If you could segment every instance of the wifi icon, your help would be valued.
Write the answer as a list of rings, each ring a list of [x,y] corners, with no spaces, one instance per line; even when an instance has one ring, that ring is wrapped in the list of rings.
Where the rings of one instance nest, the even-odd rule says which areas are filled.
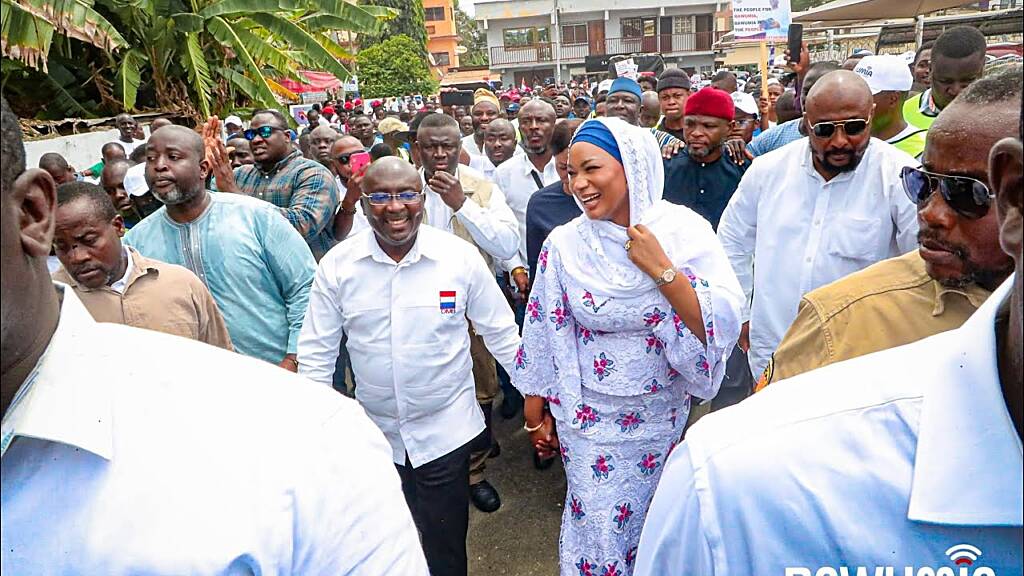
[[[982,553],[977,547],[967,544],[957,544],[947,549],[945,553],[950,559],[954,563],[959,566],[971,566]]]

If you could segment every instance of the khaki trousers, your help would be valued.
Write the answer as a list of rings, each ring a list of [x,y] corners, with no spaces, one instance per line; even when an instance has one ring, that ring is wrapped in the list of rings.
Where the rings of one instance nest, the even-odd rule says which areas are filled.
[[[470,471],[469,484],[473,485],[483,480],[487,459],[491,449],[492,440],[491,421],[491,411],[493,403],[499,389],[499,385],[496,372],[496,361],[487,349],[482,339],[470,326],[470,351],[473,364],[473,374],[475,383],[477,400],[484,412],[486,428],[473,442],[470,460]]]

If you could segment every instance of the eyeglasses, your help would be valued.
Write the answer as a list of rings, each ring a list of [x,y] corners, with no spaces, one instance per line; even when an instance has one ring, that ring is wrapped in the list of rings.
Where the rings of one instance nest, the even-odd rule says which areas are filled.
[[[363,194],[363,197],[368,199],[370,205],[388,205],[392,200],[396,200],[400,203],[406,205],[419,203],[423,199],[424,195],[421,191],[405,191],[394,194],[383,192],[374,192],[367,194]]]
[[[354,152],[342,153],[334,158],[342,165],[348,165],[352,155],[359,153],[361,151],[352,151]]]
[[[864,119],[851,119],[842,121],[825,121],[814,124],[811,128],[814,136],[825,139],[830,138],[835,134],[837,127],[842,127],[847,136],[855,136],[864,132],[868,125],[868,120]]]
[[[250,141],[254,139],[258,136],[264,139],[269,138],[275,130],[285,132],[286,129],[274,126],[265,125],[258,128],[251,128],[244,131],[243,136]]]
[[[938,190],[945,201],[957,214],[969,219],[977,219],[986,215],[995,196],[985,183],[973,178],[962,176],[954,176],[931,173],[921,169],[907,166],[902,169],[901,177],[904,188],[911,201],[920,208],[924,206],[934,191]]]

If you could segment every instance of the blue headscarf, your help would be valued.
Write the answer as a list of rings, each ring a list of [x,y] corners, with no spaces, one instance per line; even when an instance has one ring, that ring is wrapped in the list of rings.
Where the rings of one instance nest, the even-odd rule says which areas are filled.
[[[589,121],[583,123],[577,130],[572,140],[573,144],[580,142],[587,142],[599,147],[610,155],[622,165],[622,157],[619,148],[618,143],[612,133],[604,123],[595,121]]]

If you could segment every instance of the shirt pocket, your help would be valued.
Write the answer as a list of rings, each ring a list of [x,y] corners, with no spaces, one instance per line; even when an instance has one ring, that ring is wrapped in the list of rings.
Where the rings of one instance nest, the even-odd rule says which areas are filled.
[[[828,254],[852,260],[863,261],[877,260],[880,225],[878,221],[867,218],[843,215],[835,219],[830,227],[831,231]]]

